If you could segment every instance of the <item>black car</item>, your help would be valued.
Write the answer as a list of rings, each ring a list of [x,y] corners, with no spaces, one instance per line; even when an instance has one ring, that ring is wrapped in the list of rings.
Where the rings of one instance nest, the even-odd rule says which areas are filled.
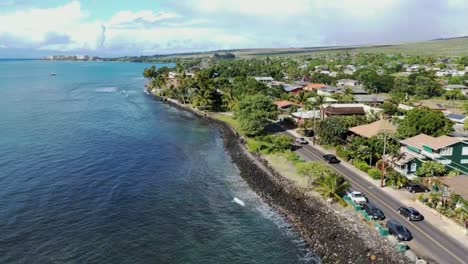
[[[373,204],[371,203],[367,203],[363,205],[363,207],[364,211],[375,220],[384,220],[385,218],[385,216],[383,212],[377,207]]]
[[[423,220],[423,215],[418,212],[415,208],[411,207],[401,207],[397,209],[398,213],[408,219],[410,221],[419,221]]]
[[[422,185],[413,183],[411,183],[406,186],[406,188],[407,190],[412,193],[425,192],[429,192],[429,189]]]
[[[398,222],[394,220],[390,220],[386,223],[386,227],[389,229],[389,233],[393,235],[400,241],[409,241],[413,238],[410,231]]]
[[[324,160],[328,162],[329,163],[338,163],[340,162],[335,155],[329,154],[325,154],[327,155],[323,155]]]

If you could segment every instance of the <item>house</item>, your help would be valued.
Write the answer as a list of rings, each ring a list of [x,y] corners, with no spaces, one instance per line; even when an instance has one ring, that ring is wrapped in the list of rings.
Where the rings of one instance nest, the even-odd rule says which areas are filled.
[[[357,85],[357,86],[346,87],[349,88],[353,91],[351,93],[354,95],[363,95],[368,94],[366,90],[361,85]]]
[[[413,110],[415,107],[399,103],[401,104],[398,105],[398,109],[404,110],[407,111]]]
[[[456,114],[450,113],[445,116],[445,117],[458,124],[464,124],[465,120],[466,120],[466,116],[458,114]]]
[[[330,107],[329,112],[330,112],[328,116],[339,115],[374,115],[379,113],[383,111],[381,108],[378,108],[370,106],[363,104],[349,103],[351,104],[344,104],[338,103],[340,104],[331,104],[327,107]],[[327,113],[324,108],[324,115],[326,116]],[[361,108],[363,112],[360,110]],[[343,109],[340,108],[345,108]]]
[[[321,118],[320,114],[320,110],[311,110],[307,111],[299,111],[291,114],[292,116],[298,124],[301,123],[305,122],[307,120],[319,119]]]
[[[366,94],[364,95],[354,95],[353,97],[353,101],[356,103],[360,103],[377,106],[382,104],[385,102],[385,98],[382,97],[377,95],[369,94],[371,95]]]
[[[461,196],[465,201],[468,201],[468,175],[458,175],[460,176],[452,177],[442,177],[438,180],[441,184],[442,185],[440,189],[444,191],[445,192],[457,194]]]
[[[363,107],[356,106],[342,107],[338,107],[330,105],[323,109],[324,115],[325,117],[338,116],[350,116],[361,115],[365,115],[366,113]]]
[[[419,135],[400,141],[401,147],[400,151],[402,155],[393,162],[398,162],[399,166],[394,166],[394,169],[406,176],[413,176],[422,163],[429,161],[435,161],[445,165],[450,170],[454,170],[463,173],[468,173],[468,143],[458,138],[446,136],[434,137],[423,134],[419,134]]]
[[[287,110],[291,108],[293,106],[297,106],[297,104],[296,103],[285,100],[280,100],[282,101],[277,101],[273,103],[276,104],[279,110]]]
[[[349,65],[345,66],[345,67],[343,71],[343,73],[349,75],[353,75],[356,71],[356,67],[353,65]]]
[[[414,73],[419,71],[420,67],[419,65],[413,65],[411,66],[410,66],[406,68],[406,72],[409,72]]]
[[[444,89],[448,91],[455,90],[463,90],[468,89],[468,87],[464,85],[456,84],[450,84],[452,85],[448,85],[444,86]]]
[[[275,80],[272,77],[268,76],[264,77],[254,77],[254,79],[258,82],[262,83],[268,86],[270,86],[270,84]]]
[[[380,133],[384,133],[395,134],[397,130],[395,126],[385,119],[382,119],[375,122],[369,124],[358,126],[353,127],[349,129],[349,131],[358,136],[366,138],[371,138],[378,135]]]
[[[307,85],[304,88],[305,91],[307,91],[311,92],[319,90],[327,87],[327,85],[320,83],[311,83]]]
[[[337,86],[348,86],[352,87],[357,86],[360,84],[359,81],[350,79],[342,79],[337,81]]]
[[[331,86],[327,86],[327,87],[317,90],[317,94],[319,95],[330,96],[334,94],[339,94],[343,93],[343,89],[341,88]]]
[[[293,94],[299,94],[302,90],[303,92],[303,86],[291,84],[287,84],[283,85],[283,90],[288,93]]]

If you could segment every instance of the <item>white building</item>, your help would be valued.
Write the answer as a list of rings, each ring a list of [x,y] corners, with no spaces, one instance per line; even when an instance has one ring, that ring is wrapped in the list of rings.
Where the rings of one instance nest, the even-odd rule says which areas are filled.
[[[254,77],[254,79],[258,82],[262,83],[269,86],[274,80],[272,77],[268,76],[264,76],[262,77]]]
[[[357,86],[359,85],[359,81],[355,80],[347,79],[342,79],[337,81],[337,86],[348,86],[352,87]]]

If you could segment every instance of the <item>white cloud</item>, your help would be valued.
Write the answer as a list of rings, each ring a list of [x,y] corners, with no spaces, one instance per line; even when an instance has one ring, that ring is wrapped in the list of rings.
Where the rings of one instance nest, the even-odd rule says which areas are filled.
[[[69,49],[78,48],[98,48],[96,41],[100,34],[99,29],[99,22],[87,22],[88,14],[81,9],[81,4],[77,1],[73,1],[69,3],[55,8],[41,9],[32,9],[23,11],[19,11],[4,15],[0,15],[0,35],[14,36],[9,39],[15,39],[16,41],[12,43],[1,43],[2,41],[6,42],[5,39],[0,38],[0,44],[6,46],[15,48],[20,47],[35,47],[45,49],[50,45],[58,45]],[[56,38],[49,38],[50,34],[64,36],[61,40],[62,43],[55,43]],[[68,38],[69,44],[62,42]]]
[[[231,48],[312,46],[380,43],[421,40],[445,36],[453,36],[468,28],[468,22],[464,14],[468,7],[468,1],[464,0],[377,0],[189,0],[168,1],[161,3],[159,11],[149,10],[132,11],[124,10],[114,13],[106,22],[93,17],[93,10],[86,11],[78,0],[70,0],[70,2],[54,8],[28,8],[18,11],[5,11],[0,14],[0,46],[2,50],[16,48],[59,52],[63,51],[111,55],[147,54]],[[5,0],[8,5],[15,1]]]

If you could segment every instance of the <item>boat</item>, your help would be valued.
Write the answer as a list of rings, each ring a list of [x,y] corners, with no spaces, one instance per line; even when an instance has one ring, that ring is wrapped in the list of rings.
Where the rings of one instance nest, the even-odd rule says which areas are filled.
[[[52,76],[56,76],[56,73],[53,72],[48,75]]]
[[[238,204],[242,206],[243,207],[245,207],[245,203],[243,201],[236,197],[234,197],[233,202]]]

